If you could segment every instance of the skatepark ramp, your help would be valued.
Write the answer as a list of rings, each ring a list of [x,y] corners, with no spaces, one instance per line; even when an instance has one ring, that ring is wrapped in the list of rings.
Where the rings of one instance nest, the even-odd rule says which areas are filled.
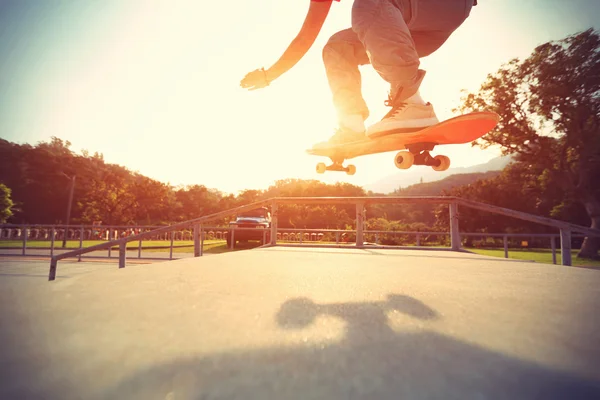
[[[163,227],[150,231],[92,246],[75,250],[52,256],[50,265],[49,276],[50,281],[55,280],[59,260],[70,258],[95,251],[108,249],[119,246],[119,268],[124,268],[126,264],[127,243],[142,240],[160,234],[182,229],[193,228],[194,246],[194,257],[201,257],[201,233],[203,224],[262,207],[270,205],[272,220],[269,246],[277,246],[278,221],[277,212],[279,206],[289,204],[320,205],[354,205],[356,209],[356,248],[365,248],[364,236],[365,232],[365,206],[369,204],[445,204],[449,206],[450,226],[450,247],[446,250],[461,251],[461,234],[459,230],[459,207],[465,207],[549,226],[560,231],[561,265],[571,266],[571,238],[574,233],[595,237],[600,237],[600,230],[593,229],[565,222],[455,197],[447,196],[386,196],[384,197],[278,197],[265,200],[187,221]],[[369,245],[369,248],[377,248],[377,245]]]
[[[155,263],[116,271],[93,265],[82,267],[68,260],[61,262],[60,278],[51,284],[19,267],[15,274],[0,279],[0,338],[3,344],[0,355],[6,367],[0,375],[0,393],[7,399],[257,400],[268,399],[379,400],[416,399],[600,399],[600,318],[595,317],[600,299],[600,270],[512,260],[454,251],[409,250],[272,246],[218,255]]]

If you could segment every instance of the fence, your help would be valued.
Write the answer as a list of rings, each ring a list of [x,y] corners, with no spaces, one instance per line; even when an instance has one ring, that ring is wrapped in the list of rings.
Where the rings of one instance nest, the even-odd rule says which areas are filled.
[[[100,229],[96,226],[82,225],[78,226],[48,225],[6,225],[0,225],[0,256],[31,255],[53,257],[55,253],[72,249],[72,242],[77,242],[79,250],[84,248],[84,241],[93,240],[106,240],[127,237],[133,232],[138,233],[158,228],[150,226],[107,226]],[[379,248],[404,249],[408,246],[425,247],[429,244],[440,246],[449,243],[450,233],[437,231],[398,231],[364,230],[365,246],[375,246]],[[277,242],[289,246],[297,245],[306,246],[348,246],[355,242],[356,230],[279,228],[277,234]],[[553,263],[557,264],[557,240],[561,240],[559,234],[513,233],[478,233],[460,232],[461,239],[473,237],[487,240],[485,245],[473,245],[473,247],[499,247],[497,241],[490,244],[489,239],[500,239],[506,259],[510,249],[528,247],[535,238],[547,242],[540,246],[538,241],[537,247],[551,249]],[[138,251],[134,259],[147,260],[165,259],[162,257],[143,256],[143,250],[168,250],[168,260],[178,259],[174,255],[174,249],[194,246],[177,243],[193,241],[193,230],[180,230],[138,240],[137,247],[126,247],[130,251]],[[235,239],[236,232],[251,229],[202,226],[200,232],[200,255],[206,240],[226,240],[229,233]],[[161,241],[168,245],[143,245],[144,241]],[[80,261],[84,258],[106,258],[102,256],[86,256],[80,254],[76,257]],[[107,249],[107,258],[115,258],[112,253],[116,246]],[[58,244],[64,237],[68,243],[66,248]],[[584,235],[572,235],[572,238],[584,238]],[[266,243],[266,231],[262,241]],[[518,243],[510,245],[511,240]],[[27,252],[36,249],[36,253]],[[93,230],[101,233],[92,234]]]
[[[27,225],[1,224],[0,229],[0,256],[29,255],[47,255],[52,257],[57,253],[72,250],[74,241],[78,249],[86,248],[86,242],[102,241],[106,242],[128,237],[145,232],[150,232],[161,227],[157,226],[108,226],[86,225]],[[169,259],[173,259],[173,249],[180,247],[190,247],[186,245],[180,245],[176,242],[190,241],[194,239],[192,230],[180,230],[178,231],[164,232],[156,235],[139,239],[136,249],[129,247],[128,250],[138,250],[137,259],[157,259],[157,257],[142,257],[142,250],[157,250],[161,249],[169,251]],[[201,233],[201,240],[226,240],[229,229],[228,227],[205,227]],[[143,241],[156,241],[170,243],[164,247],[159,244],[152,246],[143,245]],[[108,258],[112,258],[112,251],[115,247],[107,247]],[[84,257],[82,253],[77,256],[79,262]],[[93,256],[86,256],[90,258],[96,258]],[[36,250],[35,254],[30,252]]]
[[[53,255],[50,262],[49,280],[55,280],[58,261],[67,258],[77,257],[90,252],[118,247],[119,268],[124,268],[126,263],[127,243],[136,242],[160,235],[169,233],[172,241],[174,236],[171,232],[191,229],[194,246],[194,257],[202,256],[201,235],[202,225],[206,223],[262,207],[270,205],[272,218],[270,237],[270,246],[276,246],[278,241],[278,206],[289,204],[303,204],[308,205],[333,204],[354,205],[356,209],[355,247],[365,248],[365,235],[374,234],[364,229],[365,217],[365,206],[369,204],[406,204],[415,203],[438,204],[447,204],[449,208],[450,226],[450,231],[443,234],[450,237],[448,250],[461,251],[461,234],[459,230],[459,206],[467,207],[500,215],[549,226],[559,231],[561,255],[561,263],[568,266],[572,264],[571,255],[571,243],[573,234],[600,237],[600,230],[593,229],[534,215],[454,197],[423,197],[419,196],[407,197],[385,196],[387,197],[279,197],[257,202],[244,206],[164,227],[159,227],[147,232],[142,232],[88,247]],[[376,244],[368,246],[379,246]],[[266,231],[263,237],[266,238]]]

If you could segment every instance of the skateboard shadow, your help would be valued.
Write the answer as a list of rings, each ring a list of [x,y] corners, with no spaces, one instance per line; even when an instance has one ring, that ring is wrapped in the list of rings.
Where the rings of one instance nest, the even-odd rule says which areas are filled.
[[[124,379],[100,395],[104,399],[245,399],[521,399],[585,399],[600,398],[600,384],[556,370],[481,348],[445,335],[430,331],[397,332],[390,328],[387,313],[398,312],[418,320],[436,320],[442,318],[435,311],[415,298],[399,295],[389,295],[387,301],[373,302],[318,304],[306,298],[291,299],[283,304],[274,318],[282,330],[300,330],[309,326],[320,316],[333,316],[346,322],[346,333],[341,341],[331,344],[311,344],[212,354],[206,357],[179,359],[144,370]]]

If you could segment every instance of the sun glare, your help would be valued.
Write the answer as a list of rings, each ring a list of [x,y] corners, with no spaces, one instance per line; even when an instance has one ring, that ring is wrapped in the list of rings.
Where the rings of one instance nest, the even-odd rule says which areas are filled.
[[[39,21],[23,21],[38,27],[30,32],[29,46],[17,49],[14,66],[22,91],[14,92],[1,124],[10,141],[34,143],[55,136],[73,143],[73,148],[103,153],[107,161],[117,163],[155,179],[174,184],[201,184],[228,192],[249,188],[265,188],[276,180],[290,178],[319,179],[325,182],[341,181],[364,185],[396,172],[391,154],[379,154],[350,161],[357,166],[357,174],[351,177],[341,173],[316,174],[315,165],[327,159],[307,155],[304,150],[332,135],[335,128],[335,114],[320,52],[330,36],[339,30],[349,27],[352,1],[335,3],[319,37],[305,58],[293,69],[265,89],[249,92],[239,87],[240,79],[253,69],[272,65],[289,44],[302,24],[309,1],[288,2],[264,0],[259,8],[256,1],[159,3],[127,2],[75,5],[52,9]],[[551,31],[541,16],[530,23],[538,30],[515,26],[535,14],[513,15],[517,2],[483,4],[473,9],[471,16],[437,53],[422,60],[422,68],[428,71],[421,90],[424,98],[433,104],[440,120],[454,116],[452,109],[459,105],[461,89],[476,90],[488,74],[513,57],[524,57],[543,41],[557,38],[576,29],[576,21]],[[363,92],[372,113],[367,124],[374,123],[388,111],[384,103],[389,87],[370,66],[363,66]],[[438,150],[451,157],[453,166],[468,166],[486,161],[499,154],[493,150],[472,149],[470,145],[452,145]],[[557,15],[547,14],[548,21],[554,21]]]

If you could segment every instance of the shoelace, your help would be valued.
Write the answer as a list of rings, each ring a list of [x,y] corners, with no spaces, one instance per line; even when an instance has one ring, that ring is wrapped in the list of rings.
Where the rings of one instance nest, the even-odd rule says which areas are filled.
[[[381,119],[385,119],[391,117],[398,111],[404,109],[407,105],[408,103],[403,102],[399,102],[395,104],[391,96],[392,95],[388,95],[388,99],[384,102],[385,106],[392,107],[392,109]]]

